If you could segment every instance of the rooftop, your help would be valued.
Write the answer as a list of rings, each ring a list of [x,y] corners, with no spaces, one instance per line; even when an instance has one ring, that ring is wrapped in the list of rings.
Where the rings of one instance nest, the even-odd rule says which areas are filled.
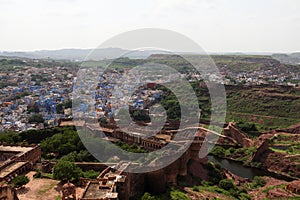
[[[17,146],[17,145],[15,146],[11,145],[13,146],[5,145],[0,145],[0,152],[16,152],[16,154],[19,153],[24,153],[29,151],[33,149],[34,149],[34,147],[28,146]]]
[[[26,164],[28,162],[15,162],[11,164],[6,167],[2,170],[0,172],[0,179],[3,178],[4,178],[12,172]]]
[[[159,139],[164,139],[162,140],[170,141],[171,140],[171,136],[170,135],[162,134],[156,134],[155,137]]]
[[[99,183],[97,182],[90,182],[90,183],[87,188],[82,198],[83,199],[98,199],[100,198],[105,199],[103,198],[117,199],[118,197],[118,193],[111,193],[109,187],[105,188],[99,188]]]

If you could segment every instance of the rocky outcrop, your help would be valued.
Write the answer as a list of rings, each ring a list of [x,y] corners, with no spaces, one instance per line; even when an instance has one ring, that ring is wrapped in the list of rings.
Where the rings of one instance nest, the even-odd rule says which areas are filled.
[[[277,145],[274,141],[285,142],[292,141],[296,142],[299,141],[299,134],[288,133],[282,130],[274,130],[263,134],[258,137],[255,141],[255,145],[257,148],[256,152],[252,156],[250,162],[259,162],[262,168],[274,173],[279,174],[287,178],[292,180],[300,178],[299,164],[300,156],[299,154],[289,154],[288,152],[280,151],[276,151],[276,147],[281,145]]]
[[[209,180],[208,171],[202,164],[204,164],[198,161],[191,160],[189,163],[188,168],[188,172],[192,177],[196,177],[201,179],[202,180]]]
[[[300,132],[300,124],[296,124],[298,125],[295,125],[289,128],[283,130],[283,131],[288,133],[299,134]]]
[[[270,152],[269,147],[269,140],[264,140],[260,146],[259,146],[257,150],[252,157],[252,162],[261,162],[265,161],[266,157],[265,154],[266,156],[266,152]]]
[[[288,190],[296,194],[299,194],[300,196],[300,181],[298,180],[294,181],[293,181],[287,185],[286,189],[287,187],[287,191]]]
[[[276,188],[272,190],[269,190],[267,193],[267,198],[270,199],[285,199],[292,198],[293,196],[293,195],[288,193],[288,192],[281,188]]]
[[[227,127],[224,128],[224,135],[232,138],[233,139],[239,144],[244,147],[249,147],[253,145],[253,143],[251,139],[249,139],[247,135],[234,126],[233,122],[229,122]]]

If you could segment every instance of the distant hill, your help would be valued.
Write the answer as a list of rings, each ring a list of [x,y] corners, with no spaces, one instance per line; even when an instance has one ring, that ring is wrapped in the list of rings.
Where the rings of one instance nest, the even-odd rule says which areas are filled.
[[[61,60],[73,60],[71,61],[80,60],[78,61],[83,60],[92,52],[93,52],[91,57],[88,58],[90,59],[99,60],[106,59],[110,59],[123,54],[127,52],[128,51],[123,49],[117,48],[107,48],[103,49],[72,49],[50,50],[46,50],[27,52],[11,52],[3,51],[5,52],[0,52],[0,56],[17,57],[36,59],[48,59],[46,58]]]
[[[49,50],[45,50],[26,52],[20,52],[0,51],[0,56],[10,57],[14,57],[34,59],[47,59],[62,60],[77,61],[81,61],[88,57],[89,60],[93,60],[97,61],[107,59],[112,59],[120,57],[122,54],[122,57],[127,57],[137,59],[143,59],[148,57],[154,54],[166,54],[166,52],[161,51],[161,52],[153,50],[146,50],[130,51],[125,49],[117,48],[105,48],[101,49],[71,49]],[[300,52],[296,53],[288,54],[272,54],[271,57],[285,64],[300,64]],[[217,56],[243,56],[258,55],[267,57],[271,53],[247,53],[233,52],[231,53],[209,53],[212,57]],[[176,52],[176,54],[192,54],[194,53],[188,52]]]
[[[288,64],[295,64],[299,65],[300,63],[300,52],[296,52],[298,53],[284,54],[273,54],[272,57],[277,60],[281,62],[281,63]]]
[[[107,59],[114,59],[120,57],[128,57],[134,59],[143,59],[148,57],[153,54],[158,53],[164,54],[166,52],[154,50],[143,50],[131,51],[119,48],[105,48],[101,49],[71,49],[49,50],[44,50],[28,52],[12,52],[4,51],[0,52],[0,56],[20,58],[39,59],[51,59],[58,60],[81,61],[87,58],[89,60],[93,60],[97,61]]]

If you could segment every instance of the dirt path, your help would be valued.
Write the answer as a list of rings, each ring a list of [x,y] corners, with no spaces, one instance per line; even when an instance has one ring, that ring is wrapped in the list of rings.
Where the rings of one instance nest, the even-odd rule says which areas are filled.
[[[261,117],[271,119],[287,119],[296,120],[294,119],[298,120],[298,118],[286,117],[281,117],[266,115],[255,114],[249,113],[234,112],[230,112],[228,113],[239,115],[252,116],[257,117]]]

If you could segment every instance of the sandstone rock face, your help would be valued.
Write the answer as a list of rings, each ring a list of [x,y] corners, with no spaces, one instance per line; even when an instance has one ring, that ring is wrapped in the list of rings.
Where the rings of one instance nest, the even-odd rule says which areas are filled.
[[[273,151],[271,147],[275,148],[275,144],[271,141],[275,141],[272,139],[280,139],[279,135],[283,135],[285,139],[282,139],[284,142],[285,140],[290,141],[299,141],[299,134],[295,133],[288,133],[283,130],[274,130],[263,134],[258,137],[255,141],[255,146],[257,147],[257,151],[253,155],[251,159],[252,162],[260,162],[263,168],[268,170],[268,171],[283,175],[293,180],[294,179],[300,178],[299,162],[300,154],[290,154],[283,152]]]
[[[203,180],[209,180],[208,171],[202,166],[202,162],[192,160],[189,164],[188,169],[188,171],[192,176],[197,177]]]
[[[230,137],[236,141],[236,142],[244,147],[249,147],[253,145],[253,143],[251,139],[249,139],[247,135],[243,132],[236,128],[232,122],[230,122],[227,127],[224,128],[224,134],[229,137]]]
[[[284,131],[288,133],[292,133],[296,134],[300,133],[300,124],[296,124],[298,125],[295,125],[291,127],[284,130]]]
[[[270,151],[269,148],[269,140],[265,140],[258,148],[254,155],[252,157],[252,161],[253,161],[263,162],[265,159],[264,153],[265,155],[265,153]]]
[[[273,190],[268,191],[267,197],[271,199],[289,199],[287,198],[292,197],[292,195],[288,193],[284,190],[282,188],[278,188]]]
[[[291,183],[287,185],[287,189],[292,192],[296,194],[300,194],[300,180],[295,180],[297,181],[292,181]]]

